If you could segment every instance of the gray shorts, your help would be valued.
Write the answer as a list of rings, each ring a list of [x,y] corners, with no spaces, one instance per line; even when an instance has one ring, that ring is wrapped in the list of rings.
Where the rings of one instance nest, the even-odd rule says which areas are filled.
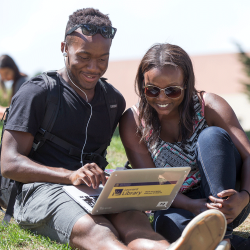
[[[69,243],[71,232],[74,225],[81,217],[87,214],[85,210],[67,195],[62,189],[63,185],[50,183],[31,183],[23,185],[22,192],[17,196],[14,209],[14,218],[20,226],[35,233],[47,236],[53,240],[62,243]]]

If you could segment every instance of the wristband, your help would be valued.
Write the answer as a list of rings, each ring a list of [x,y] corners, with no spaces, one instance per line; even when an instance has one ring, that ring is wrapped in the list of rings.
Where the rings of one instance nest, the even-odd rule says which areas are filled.
[[[250,200],[250,195],[249,191],[245,190],[246,189],[241,189],[240,192],[243,191],[247,192],[249,196],[249,202]]]

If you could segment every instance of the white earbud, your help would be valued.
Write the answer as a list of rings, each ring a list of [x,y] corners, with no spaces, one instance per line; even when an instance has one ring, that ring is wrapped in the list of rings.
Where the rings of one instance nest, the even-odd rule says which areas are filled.
[[[67,52],[65,52],[66,43],[64,43],[65,45],[64,46],[63,57],[67,57]]]

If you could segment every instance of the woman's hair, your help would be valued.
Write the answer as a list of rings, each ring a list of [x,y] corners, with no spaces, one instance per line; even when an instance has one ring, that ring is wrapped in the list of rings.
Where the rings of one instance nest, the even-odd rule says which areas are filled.
[[[135,89],[140,98],[139,105],[139,125],[138,132],[141,137],[141,141],[148,141],[151,147],[156,141],[160,133],[160,122],[156,110],[149,105],[144,93],[144,74],[148,71],[154,68],[162,69],[165,66],[172,66],[181,69],[183,76],[185,89],[184,92],[184,98],[179,107],[180,121],[180,135],[184,143],[193,129],[193,119],[195,118],[195,114],[193,96],[197,91],[195,88],[195,80],[192,63],[190,58],[184,50],[178,46],[166,43],[167,44],[155,44],[147,51],[140,63],[135,80]]]
[[[0,68],[9,68],[13,70],[14,72],[13,86],[15,86],[16,83],[21,76],[22,78],[22,76],[16,64],[12,58],[10,56],[6,55],[2,55],[0,58]],[[1,79],[0,85],[1,83],[1,87],[5,89],[5,86],[3,81]]]

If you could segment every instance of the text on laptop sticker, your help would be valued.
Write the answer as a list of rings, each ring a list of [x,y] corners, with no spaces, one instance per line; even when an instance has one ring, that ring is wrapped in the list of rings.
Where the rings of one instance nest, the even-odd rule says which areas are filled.
[[[138,197],[159,196],[169,195],[172,191],[177,181],[167,181],[163,182],[155,182],[135,183],[116,183],[109,195],[108,198],[123,198]]]

